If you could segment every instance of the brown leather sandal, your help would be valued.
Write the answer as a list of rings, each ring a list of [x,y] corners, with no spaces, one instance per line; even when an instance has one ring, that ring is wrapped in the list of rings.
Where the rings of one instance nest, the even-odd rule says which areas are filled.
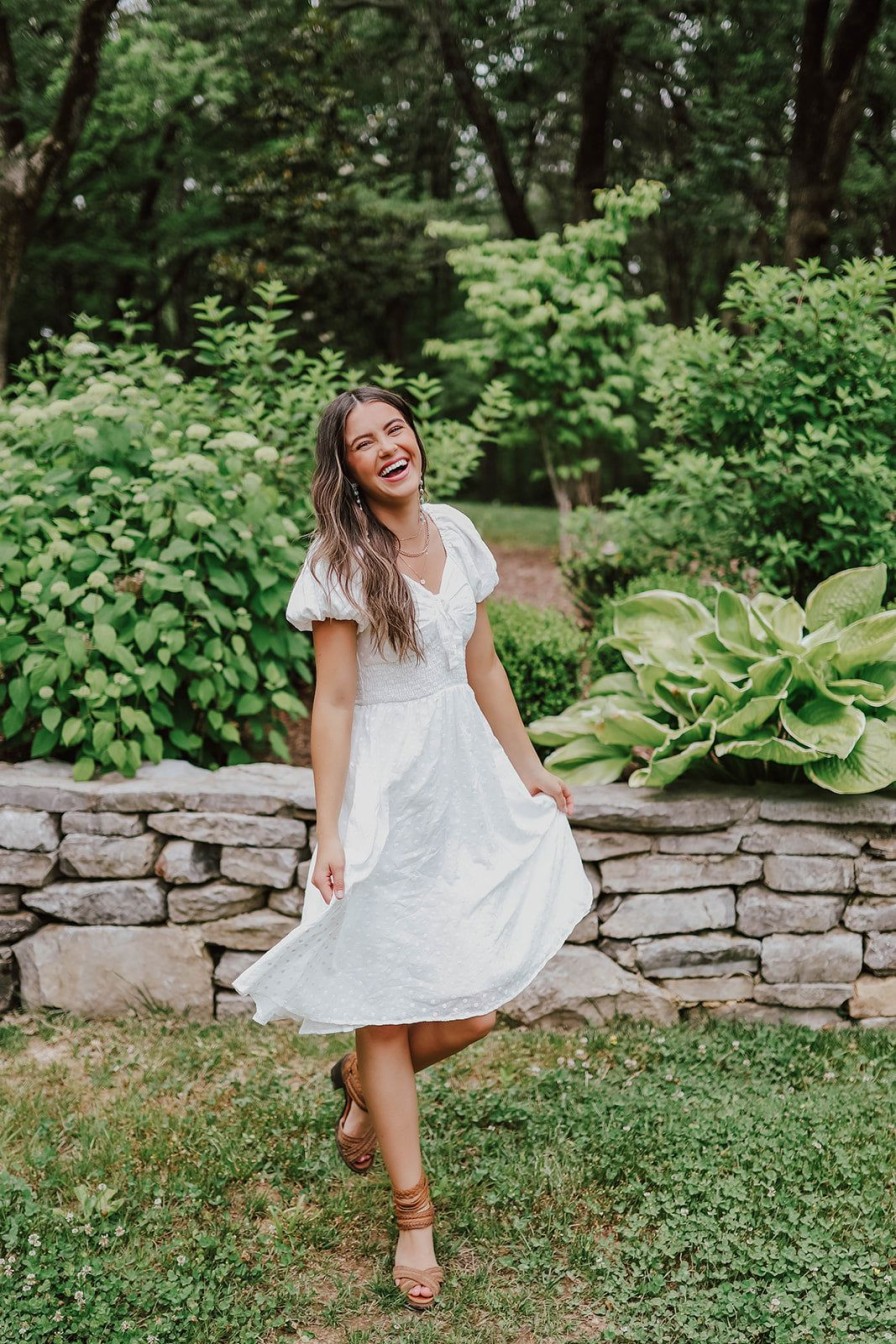
[[[397,1288],[404,1293],[408,1305],[419,1311],[431,1308],[438,1295],[444,1276],[442,1268],[437,1264],[423,1270],[401,1264],[394,1264],[393,1277]],[[425,1172],[416,1185],[406,1190],[393,1190],[393,1204],[398,1227],[402,1230],[428,1227],[434,1223],[435,1211],[430,1195],[428,1181]],[[417,1285],[428,1289],[433,1296],[426,1298],[412,1295],[412,1290]]]
[[[358,1071],[356,1051],[349,1051],[333,1067],[330,1074],[334,1089],[344,1091],[345,1104],[336,1124],[335,1132],[336,1146],[341,1158],[354,1173],[366,1175],[374,1165],[374,1157],[377,1147],[376,1135],[372,1129],[367,1133],[352,1136],[344,1132],[344,1123],[353,1102],[367,1113]],[[365,1156],[371,1159],[364,1163]]]

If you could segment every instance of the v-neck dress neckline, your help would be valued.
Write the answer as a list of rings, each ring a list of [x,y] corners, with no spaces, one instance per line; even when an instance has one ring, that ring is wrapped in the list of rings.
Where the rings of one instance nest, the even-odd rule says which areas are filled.
[[[442,545],[445,557],[437,588],[433,589],[423,582],[401,571],[403,577],[411,583],[418,589],[438,599],[442,596],[445,586],[446,573],[452,558],[448,543],[432,516],[429,507],[424,504],[423,509],[432,527],[434,527]]]

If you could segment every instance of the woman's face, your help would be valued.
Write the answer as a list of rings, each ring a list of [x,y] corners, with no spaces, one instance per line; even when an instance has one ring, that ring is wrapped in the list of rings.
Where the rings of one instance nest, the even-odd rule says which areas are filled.
[[[386,402],[374,401],[357,404],[346,417],[344,433],[346,470],[349,476],[372,503],[394,503],[414,496],[418,493],[422,472],[421,454],[414,432],[397,409]]]

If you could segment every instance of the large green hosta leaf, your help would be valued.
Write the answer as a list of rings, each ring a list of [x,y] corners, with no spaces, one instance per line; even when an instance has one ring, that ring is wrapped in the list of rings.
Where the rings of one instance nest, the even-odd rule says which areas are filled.
[[[528,731],[531,740],[539,745],[557,747],[564,745],[591,731],[591,710],[588,702],[581,702],[559,715],[544,717],[529,724]]]
[[[781,723],[788,734],[803,745],[840,758],[848,756],[863,733],[865,726],[865,715],[851,705],[822,697],[816,697],[805,702],[798,711],[785,704],[781,708]]]
[[[896,660],[896,611],[886,611],[858,620],[841,632],[833,660],[839,674],[846,676],[862,665],[880,660],[889,661]]]
[[[837,794],[861,794],[885,788],[896,782],[896,719],[868,719],[865,730],[850,754],[844,759],[828,759],[806,766],[806,775],[819,786]]]
[[[878,662],[865,665],[855,669],[856,677],[854,684],[862,688],[856,696],[855,704],[865,707],[890,705],[896,700],[896,660],[889,662]]]
[[[631,750],[601,743],[593,736],[583,736],[566,744],[546,757],[545,765],[561,778],[571,783],[586,784],[597,784],[614,782],[622,773],[631,758]]]
[[[786,599],[766,593],[758,593],[752,600],[750,604],[756,618],[762,622],[767,630],[781,646],[789,650],[796,649],[801,643],[805,621],[805,612],[792,596]]]
[[[715,753],[719,758],[728,755],[743,759],[756,759],[784,765],[802,765],[822,759],[823,753],[819,750],[803,746],[798,743],[777,737],[771,732],[748,739],[719,743],[715,746]]]
[[[593,721],[593,731],[598,740],[606,744],[629,747],[639,745],[657,747],[666,741],[669,724],[660,724],[655,718],[635,711],[610,696]]]
[[[648,648],[655,661],[664,661],[667,654],[678,660],[686,649],[691,639],[714,628],[713,618],[702,603],[683,594],[659,590],[653,590],[621,600],[614,607],[614,635]]]
[[[793,677],[792,661],[785,657],[772,657],[749,665],[750,687],[756,696],[778,696],[784,693]]]
[[[843,629],[852,623],[879,610],[886,590],[887,566],[882,564],[845,570],[827,578],[812,591],[806,602],[806,621],[809,631],[816,631],[828,621],[833,621],[838,629]]]
[[[755,661],[771,652],[773,646],[745,597],[728,589],[721,588],[718,593],[716,613],[716,631],[718,639],[725,648],[749,662]]]
[[[648,765],[634,772],[629,779],[630,787],[663,787],[682,775],[693,762],[706,756],[712,750],[715,733],[712,725],[705,723],[697,723],[671,734],[665,744],[654,752]]]
[[[716,723],[717,733],[727,737],[742,738],[752,733],[776,713],[782,701],[782,696],[764,696],[749,700],[727,717],[718,719]]]

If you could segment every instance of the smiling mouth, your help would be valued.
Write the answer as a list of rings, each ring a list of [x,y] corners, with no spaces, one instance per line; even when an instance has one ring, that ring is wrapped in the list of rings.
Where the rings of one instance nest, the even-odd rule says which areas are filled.
[[[386,480],[392,480],[401,479],[407,472],[410,468],[410,464],[409,459],[404,458],[391,463],[377,474],[380,478]]]

